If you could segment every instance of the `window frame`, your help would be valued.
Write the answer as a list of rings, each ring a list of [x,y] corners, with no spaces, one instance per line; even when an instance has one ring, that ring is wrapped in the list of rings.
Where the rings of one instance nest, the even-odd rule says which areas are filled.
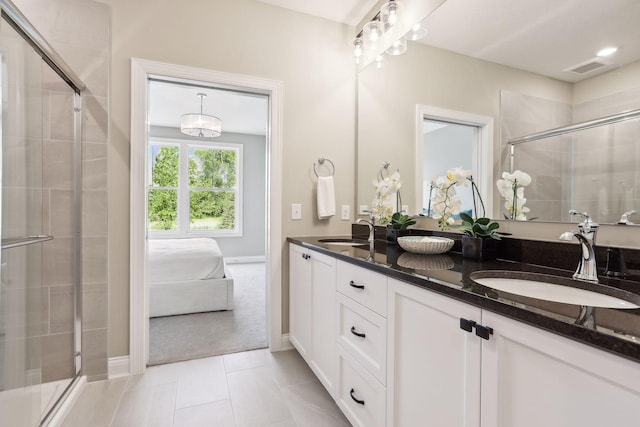
[[[162,189],[151,185],[151,158],[147,159],[146,165],[147,171],[145,175],[146,187],[145,195],[146,215],[146,228],[149,237],[156,238],[219,237],[242,237],[243,233],[243,144],[220,141],[208,141],[197,139],[183,139],[156,137],[149,137],[147,147],[147,156],[151,155],[150,150],[151,145],[178,146],[179,150],[178,184],[177,191],[178,192],[176,230],[150,230],[148,212],[149,190]],[[189,185],[188,167],[190,147],[212,149],[232,150],[236,152],[235,160],[236,170],[235,188],[222,188],[217,190],[226,191],[234,191],[234,208],[235,216],[233,229],[201,230],[190,230],[190,195],[191,189]]]

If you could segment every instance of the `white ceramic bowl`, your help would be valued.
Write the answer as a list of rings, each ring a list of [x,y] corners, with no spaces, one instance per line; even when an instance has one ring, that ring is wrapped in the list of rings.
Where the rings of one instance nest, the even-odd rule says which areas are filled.
[[[427,236],[404,236],[398,238],[397,241],[401,248],[408,252],[423,254],[440,254],[448,251],[454,246],[454,240],[445,237]]]

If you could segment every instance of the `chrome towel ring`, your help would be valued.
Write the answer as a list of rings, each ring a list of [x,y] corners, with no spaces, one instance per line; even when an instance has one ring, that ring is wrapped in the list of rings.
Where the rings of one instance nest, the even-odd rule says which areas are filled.
[[[322,157],[318,158],[318,165],[323,165],[325,161],[329,163],[331,166],[331,170],[332,168],[331,174],[328,176],[334,176],[335,174],[335,167],[334,163],[330,160],[326,158]],[[314,162],[313,166],[314,172],[317,177],[321,177],[320,176],[316,167],[316,163]]]

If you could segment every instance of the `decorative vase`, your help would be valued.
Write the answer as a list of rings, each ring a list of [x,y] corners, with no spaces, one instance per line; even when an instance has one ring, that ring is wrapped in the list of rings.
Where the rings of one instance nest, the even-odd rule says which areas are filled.
[[[407,230],[395,229],[390,227],[386,227],[386,240],[388,245],[397,245],[397,238],[402,236],[407,235]]]
[[[462,255],[463,257],[479,261],[495,260],[497,256],[497,240],[490,238],[485,239],[477,237],[472,237],[464,235],[462,238]]]

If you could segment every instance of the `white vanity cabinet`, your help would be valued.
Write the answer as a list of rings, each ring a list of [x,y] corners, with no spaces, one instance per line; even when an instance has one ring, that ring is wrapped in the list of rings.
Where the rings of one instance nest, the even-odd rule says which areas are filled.
[[[387,316],[387,276],[341,261],[337,261],[337,311],[338,327],[337,332],[338,351],[337,356],[338,374],[335,400],[354,427],[385,427],[386,399]]]
[[[574,426],[587,427],[610,426],[640,426],[640,364],[605,352],[543,330],[504,317],[484,310],[481,323],[494,329],[489,341],[482,340],[482,384],[481,403],[482,425],[496,427],[557,427]]]
[[[640,364],[619,357],[540,329],[394,279],[389,280],[388,338],[387,427],[465,426],[500,427],[632,426],[640,425],[637,409],[640,405]],[[475,321],[471,333],[461,328],[472,325],[466,321]],[[488,339],[477,337],[478,331]]]
[[[290,319],[290,340],[331,395],[334,397],[336,373],[336,318],[334,314],[336,309],[336,259],[291,243],[289,249],[290,275],[289,279]]]
[[[394,279],[389,279],[388,308],[388,359],[387,426],[405,427],[418,426],[422,427],[441,426],[475,427],[480,425],[480,379],[482,339],[460,328],[460,318],[480,323],[481,309]]]

